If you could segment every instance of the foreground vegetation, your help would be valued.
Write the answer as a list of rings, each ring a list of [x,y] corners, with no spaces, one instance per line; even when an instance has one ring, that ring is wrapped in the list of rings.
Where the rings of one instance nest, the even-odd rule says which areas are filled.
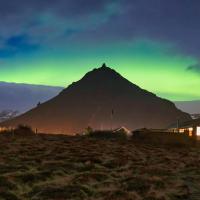
[[[74,137],[43,135],[37,135],[31,134],[27,137],[23,135],[1,134],[0,137],[0,199],[9,200],[75,200],[79,200],[86,199],[91,200],[95,199],[100,200],[157,200],[200,199],[200,148],[197,143],[194,147],[190,142],[188,145],[177,145],[178,143],[169,144],[157,143],[153,141],[148,142],[144,137],[127,139],[114,137],[104,138],[95,137],[95,135],[82,137],[78,136]]]

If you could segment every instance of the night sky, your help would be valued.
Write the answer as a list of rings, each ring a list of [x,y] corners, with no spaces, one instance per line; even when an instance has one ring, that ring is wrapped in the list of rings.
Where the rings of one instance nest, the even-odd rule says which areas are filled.
[[[105,62],[111,67],[115,69],[125,77],[134,83],[162,97],[174,100],[189,100],[200,99],[200,0],[97,0],[9,0],[0,0],[0,81],[65,86],[81,78],[87,71],[100,66]]]

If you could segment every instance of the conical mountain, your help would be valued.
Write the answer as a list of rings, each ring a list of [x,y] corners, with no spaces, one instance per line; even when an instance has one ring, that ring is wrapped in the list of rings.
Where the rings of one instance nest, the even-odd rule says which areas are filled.
[[[86,127],[90,126],[95,129],[109,129],[124,126],[131,130],[144,127],[151,128],[164,128],[178,120],[183,121],[191,119],[189,115],[177,109],[173,103],[167,100],[158,97],[152,93],[142,89],[129,81],[112,69],[103,64],[103,66],[89,72],[80,80],[72,84],[61,92],[59,95],[24,114],[12,120],[2,123],[0,126],[16,126],[19,124],[25,124],[37,129],[41,132],[50,133],[60,133],[73,134],[83,131]]]

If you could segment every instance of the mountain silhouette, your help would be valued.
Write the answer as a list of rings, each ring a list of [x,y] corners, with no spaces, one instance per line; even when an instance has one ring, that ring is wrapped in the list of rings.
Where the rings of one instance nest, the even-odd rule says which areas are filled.
[[[33,128],[37,128],[40,132],[51,133],[62,133],[71,134],[83,131],[86,127],[90,126],[95,129],[109,129],[124,126],[131,130],[138,128],[164,128],[178,120],[185,121],[191,119],[189,115],[177,109],[173,103],[167,100],[158,97],[154,94],[142,89],[136,85],[127,80],[114,70],[103,64],[103,66],[89,72],[80,80],[71,84],[57,96],[22,115],[11,120],[1,124],[1,126],[16,126],[19,124],[24,124],[29,125]]]

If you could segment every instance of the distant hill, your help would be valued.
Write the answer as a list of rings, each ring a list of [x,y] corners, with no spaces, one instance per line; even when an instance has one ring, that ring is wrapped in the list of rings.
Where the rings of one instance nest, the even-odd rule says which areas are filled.
[[[188,113],[193,114],[200,114],[200,100],[196,100],[198,101],[180,101],[174,102],[177,107],[182,110]]]
[[[16,110],[20,112],[21,113],[31,109],[32,108],[36,106],[39,101],[43,102],[57,95],[63,88],[59,87],[45,86],[41,85],[21,84],[14,83],[0,82],[0,111],[5,110]]]
[[[62,91],[59,95],[24,114],[12,120],[7,121],[1,124],[1,126],[16,126],[19,124],[26,124],[38,129],[40,132],[53,133],[63,133],[70,134],[83,131],[88,125],[96,129],[109,129],[124,126],[131,130],[144,127],[151,128],[161,128],[166,127],[170,124],[174,123],[178,118],[181,121],[190,120],[191,118],[188,114],[178,110],[172,102],[158,97],[154,94],[142,89],[124,78],[118,73],[104,64],[102,67],[93,70],[89,72],[80,80],[72,84]]]

